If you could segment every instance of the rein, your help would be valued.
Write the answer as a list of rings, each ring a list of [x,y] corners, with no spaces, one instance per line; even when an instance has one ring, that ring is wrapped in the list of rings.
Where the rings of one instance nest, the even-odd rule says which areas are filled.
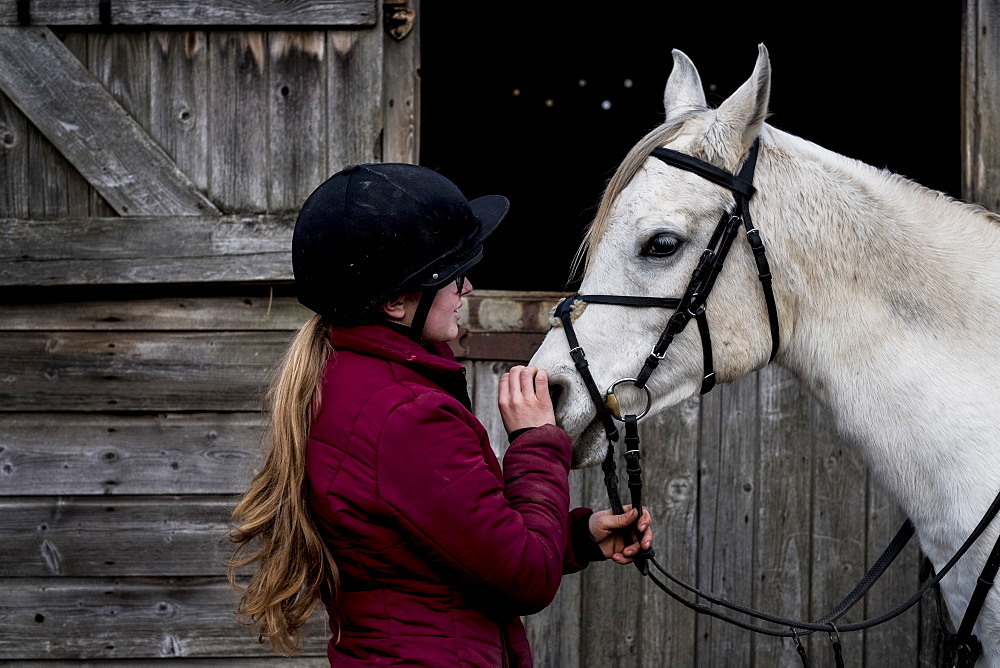
[[[693,318],[698,326],[703,353],[702,395],[715,387],[714,362],[705,305],[742,224],[754,258],[767,310],[772,344],[768,362],[775,358],[780,344],[779,323],[765,248],[759,232],[751,220],[749,203],[756,191],[752,184],[760,141],[756,139],[736,176],[694,157],[665,148],[655,148],[650,154],[667,164],[698,175],[733,192],[733,210],[724,211],[681,297],[675,298],[572,294],[560,303],[554,313],[565,331],[572,359],[595,406],[609,444],[602,465],[610,506],[615,515],[624,513],[619,490],[614,444],[621,438],[614,421],[623,422],[627,482],[633,507],[642,515],[642,491],[638,423],[648,412],[653,400],[646,383],[666,354],[673,340]],[[860,601],[905,547],[915,530],[908,519],[870,569],[845,598],[815,622],[803,622],[776,616],[728,601],[710,592],[704,592],[672,575],[656,561],[653,549],[635,556],[635,566],[658,587],[687,608],[756,633],[792,638],[804,666],[809,662],[799,636],[819,631],[829,632],[837,666],[844,666],[839,632],[863,630],[884,623],[908,610],[942,579],[977,540],[1000,510],[999,493],[973,532],[939,573],[927,580],[913,596],[889,612],[864,621],[837,626],[835,622]],[[675,310],[636,376],[617,380],[603,393],[599,390],[573,326],[573,308],[576,302]],[[947,665],[972,667],[982,649],[972,629],[1000,567],[1000,540],[999,536],[984,567],[957,634],[946,631],[948,650]],[[649,564],[674,584],[716,605],[777,626],[766,627],[737,619],[696,601],[690,601],[668,588],[649,570]],[[640,413],[623,415],[614,389],[626,382],[645,392],[646,404]]]

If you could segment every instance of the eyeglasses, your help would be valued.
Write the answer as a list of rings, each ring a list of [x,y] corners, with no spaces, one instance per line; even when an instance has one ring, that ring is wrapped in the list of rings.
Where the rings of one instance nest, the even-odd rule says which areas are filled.
[[[461,274],[455,278],[456,286],[457,290],[460,294],[462,292],[465,284],[465,276]]]

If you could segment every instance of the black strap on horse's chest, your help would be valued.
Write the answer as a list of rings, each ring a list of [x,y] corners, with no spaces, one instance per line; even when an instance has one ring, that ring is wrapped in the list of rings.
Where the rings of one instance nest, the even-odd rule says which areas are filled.
[[[614,420],[623,421],[626,468],[632,504],[642,515],[642,489],[638,421],[644,414],[614,414],[606,403],[619,383],[628,381],[647,392],[647,412],[651,399],[646,385],[674,339],[693,318],[697,322],[703,351],[702,395],[715,386],[714,363],[706,310],[707,301],[742,223],[754,258],[767,310],[772,344],[769,359],[773,360],[780,346],[780,332],[770,270],[763,242],[751,219],[749,204],[756,190],[752,184],[760,140],[754,142],[737,176],[698,159],[666,148],[653,149],[651,155],[670,165],[696,174],[733,192],[734,209],[724,212],[681,297],[675,298],[572,294],[560,303],[555,310],[566,334],[572,358],[594,404],[609,443],[602,466],[611,509],[617,514],[624,512],[618,489],[614,444],[621,438]],[[798,636],[818,631],[829,632],[838,667],[843,665],[839,632],[866,629],[888,621],[913,606],[944,577],[988,527],[1000,509],[999,493],[973,532],[942,570],[924,583],[912,597],[893,610],[876,618],[839,626],[835,622],[861,600],[906,545],[915,530],[907,520],[879,558],[850,593],[827,613],[813,623],[791,620],[735,604],[709,592],[702,591],[670,574],[656,561],[653,549],[635,556],[635,565],[658,587],[687,608],[760,634],[792,638],[805,666],[809,662]],[[674,310],[636,377],[619,379],[603,395],[596,383],[573,326],[575,302]],[[948,668],[972,668],[982,648],[972,630],[1000,567],[1000,536],[981,574],[957,634],[948,633]],[[649,569],[650,564],[670,581],[712,604],[779,626],[765,627],[735,618],[697,601],[690,601],[665,586]]]

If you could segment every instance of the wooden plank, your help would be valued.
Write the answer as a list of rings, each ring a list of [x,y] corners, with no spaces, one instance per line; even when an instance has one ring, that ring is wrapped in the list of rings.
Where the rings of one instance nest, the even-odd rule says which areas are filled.
[[[214,0],[210,3],[194,0],[115,0],[111,7],[111,25],[198,26],[368,26],[375,26],[378,15],[377,3],[373,0]],[[99,3],[87,0],[61,0],[57,3],[33,2],[30,7],[31,22],[36,25],[82,26],[101,26]],[[19,26],[16,3],[3,3],[0,7],[0,25]]]
[[[962,86],[962,125],[961,140],[963,156],[962,198],[981,204],[995,212],[1000,212],[1000,4],[994,0],[966,0],[963,4],[963,27],[961,72]]]
[[[486,429],[489,435],[492,449],[502,464],[504,454],[509,444],[497,403],[499,380],[500,376],[508,370],[512,364],[507,362],[497,361],[474,361],[473,365],[474,388],[470,395],[475,411],[476,416]]]
[[[873,666],[890,665],[894,663],[909,666],[918,666],[920,643],[920,615],[918,606],[889,622],[864,631],[864,665]],[[911,546],[900,555],[867,595],[864,602],[865,618],[874,618],[894,608],[914,594],[920,587],[919,575],[922,559],[916,546]],[[869,484],[867,522],[867,564],[873,564],[888,544],[906,518],[905,514],[873,480]]]
[[[940,616],[935,595],[932,593],[924,597],[918,605],[920,609],[920,615],[918,655],[920,661],[916,664],[920,668],[939,668],[943,665],[946,652],[944,645],[944,638],[941,628]]]
[[[383,89],[382,73],[383,67],[383,37],[380,31],[329,31],[327,35],[328,71],[327,85],[328,107],[326,117],[329,155],[327,163],[328,174],[336,173],[349,164],[383,161],[382,138],[383,122],[382,111]]]
[[[59,330],[108,331],[136,330],[211,331],[251,330],[296,331],[311,317],[312,312],[300,305],[295,297],[270,295],[266,286],[254,288],[244,286],[236,296],[156,297],[107,301],[60,301],[57,294],[54,302],[0,302],[0,330],[55,331]]]
[[[866,528],[868,472],[861,460],[838,436],[828,415],[820,404],[812,403],[814,459],[812,505],[812,527],[811,617],[820,616],[841,600],[861,578],[867,569],[866,556]],[[810,651],[818,657],[820,666],[833,666],[828,637],[815,633],[807,640]],[[856,641],[843,643],[845,665],[861,665],[864,657],[864,643]],[[841,623],[862,621],[864,610],[860,605],[841,617]]]
[[[311,192],[329,176],[327,162],[328,152],[326,126],[326,83],[324,77],[327,71],[326,34],[321,31],[276,31],[269,34],[268,68],[269,78],[269,161],[268,198],[270,211],[297,211]]]
[[[698,488],[698,444],[700,417],[700,398],[694,397],[647,421],[641,422],[642,458],[645,503],[653,517],[654,545],[657,561],[673,574],[690,583],[697,582]],[[641,582],[641,665],[650,668],[694,665],[696,641],[696,614],[674,601],[649,582]],[[638,573],[632,572],[631,577],[639,578]]]
[[[752,570],[757,506],[757,457],[760,435],[758,407],[759,375],[755,373],[718,388],[702,400],[702,475],[699,534],[699,580],[701,587],[733,601],[752,605],[753,582],[759,575]],[[699,665],[712,666],[750,665],[755,639],[749,632],[720,621],[701,617],[698,622],[698,638],[697,653]]]
[[[634,566],[621,566],[611,562],[592,565],[581,573],[580,661],[583,666],[614,666],[618,668],[630,668],[640,665],[643,626],[639,617],[643,588],[649,585],[635,572]],[[583,503],[596,510],[609,507],[601,469],[590,470],[584,480]],[[624,464],[618,447],[618,465],[624,489]]]
[[[0,509],[5,520],[0,527],[0,544],[5,545],[0,555],[0,571],[6,578],[58,576],[69,577],[182,576],[225,575],[224,561],[232,554],[232,547],[226,538],[229,516],[236,502],[234,496],[172,496],[157,494],[147,496],[17,497],[0,498]]]
[[[36,218],[47,218],[71,216],[90,216],[91,189],[84,178],[28,118],[29,142],[28,182],[29,216]],[[74,57],[82,61],[87,59],[87,39],[85,34],[73,33],[65,36],[64,45]]]
[[[70,332],[54,333],[32,332],[9,332],[0,335],[0,346],[6,351],[0,362],[0,411],[7,412],[61,410],[66,411],[253,411],[261,408],[263,389],[271,370],[287,347],[291,336],[283,332],[158,332],[154,334],[139,332]]]
[[[150,131],[150,75],[148,44],[148,34],[144,32],[94,32],[87,35],[88,47],[86,62],[88,69],[121,106],[124,111],[145,131]],[[92,190],[90,216],[114,216],[114,210],[97,191]]]
[[[291,237],[294,226],[294,216],[253,215],[201,218],[195,216],[123,218],[65,218],[57,220],[0,219],[0,285],[70,285],[77,284],[224,282],[261,280],[270,281],[291,280]]]
[[[208,413],[141,415],[58,413],[0,413],[0,497],[15,495],[111,495],[157,494],[176,495],[243,493],[260,461],[266,417],[259,413]]]
[[[551,311],[568,293],[533,291],[476,290],[466,297],[466,305],[462,312],[461,327],[474,332],[490,332],[494,331],[515,332],[530,332],[545,333],[551,328]]]
[[[156,31],[149,34],[150,88],[150,134],[200,190],[207,191],[209,158],[208,137],[208,54],[207,33],[199,31]]]
[[[241,286],[236,294],[219,296],[203,295],[152,296],[145,287],[141,288],[141,298],[134,298],[134,291],[114,299],[91,301],[64,298],[73,296],[62,292],[44,297],[30,295],[30,301],[0,301],[0,329],[8,330],[296,330],[313,314],[287,293],[295,291],[291,284],[275,288],[268,286]],[[545,302],[547,293],[535,293],[494,291],[500,301],[508,302],[513,295],[526,301],[536,299]],[[467,335],[478,335],[484,331],[467,331]],[[483,302],[494,298],[482,296]],[[171,288],[179,292],[182,288]]]
[[[120,215],[199,215],[218,213],[216,209],[140,126],[48,28],[0,28],[0,87]]]
[[[122,579],[32,578],[10,578],[3,582],[4,597],[0,597],[0,623],[6,631],[0,635],[0,660],[63,659],[80,660],[140,659],[216,657],[274,656],[268,645],[258,644],[251,630],[238,627],[233,614],[236,599],[227,582],[219,578],[126,578]],[[329,636],[325,610],[320,608],[306,625],[304,650],[312,655],[323,654]]]
[[[209,33],[209,88],[212,92],[209,119],[210,168],[209,195],[226,213],[266,211],[267,207],[268,179],[269,166],[267,144],[267,34],[259,31],[214,31]]]
[[[557,666],[561,668],[577,668],[584,665],[591,665],[582,661],[580,653],[581,633],[581,602],[582,576],[578,574],[564,575],[556,596],[552,603],[542,611],[524,619],[525,626],[535,666]],[[576,493],[582,481],[581,471],[572,471],[570,475],[571,499],[579,497]],[[608,567],[604,564],[596,564],[587,567],[603,571]],[[571,507],[576,507],[579,503],[571,503]]]
[[[420,60],[420,0],[411,0],[410,4],[417,16],[413,29],[403,40],[397,41],[388,34],[382,34],[384,55],[383,74],[383,118],[382,159],[386,162],[403,162],[419,164],[419,134],[420,89],[419,82]]]
[[[755,607],[766,612],[800,620],[810,619],[810,542],[811,519],[810,506],[812,459],[812,398],[795,380],[790,373],[772,364],[759,372],[760,412],[760,466],[757,485],[758,500],[753,583]],[[753,665],[798,668],[801,662],[790,641],[760,637],[754,645]]]
[[[0,173],[3,177],[0,181],[0,217],[25,217],[29,216],[28,201],[28,137],[28,123],[26,118],[5,95],[0,94]]]
[[[460,333],[459,338],[451,344],[457,356],[470,359],[491,360],[498,359],[516,361],[523,364],[529,361],[544,339],[544,334],[538,333],[510,332],[474,332],[466,331]]]

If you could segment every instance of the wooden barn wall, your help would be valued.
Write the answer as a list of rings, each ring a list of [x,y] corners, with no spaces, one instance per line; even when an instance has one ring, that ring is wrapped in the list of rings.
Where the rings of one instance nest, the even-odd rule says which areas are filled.
[[[40,129],[7,94],[0,97],[0,428],[0,662],[15,665],[325,665],[325,614],[319,611],[307,626],[304,656],[294,660],[276,657],[235,623],[234,598],[223,576],[227,514],[258,462],[261,393],[275,362],[306,314],[290,295],[287,250],[294,210],[319,181],[343,164],[377,159],[416,160],[418,32],[400,43],[386,36],[376,18],[340,28],[152,27],[140,16],[122,30],[94,30],[96,3],[68,3],[76,14],[44,17],[57,37],[174,164],[180,176],[158,163],[174,189],[158,200],[103,171],[95,142],[114,155],[114,137],[67,138]],[[643,465],[660,560],[680,577],[732,599],[781,615],[815,618],[843,596],[883,548],[903,518],[836,435],[821,409],[784,370],[771,367],[701,398],[694,398],[643,425]],[[538,666],[800,666],[791,641],[761,637],[690,612],[664,596],[630,568],[601,563],[566,579],[552,607],[525,620]],[[547,312],[560,295],[483,291],[470,302],[456,350],[468,368],[474,405],[501,455],[506,441],[495,406],[497,377],[510,365],[527,359],[547,328]],[[999,209],[997,123],[999,3],[966,1],[965,196]],[[938,666],[937,612],[931,599],[886,626],[843,638],[847,666]],[[921,556],[911,547],[848,622],[878,614],[916,590]],[[573,503],[606,507],[601,473],[592,468],[571,473]],[[813,666],[834,666],[829,638],[821,633],[804,639]],[[332,1],[312,4],[376,15],[382,4]],[[17,22],[10,2],[0,10],[0,52]]]

